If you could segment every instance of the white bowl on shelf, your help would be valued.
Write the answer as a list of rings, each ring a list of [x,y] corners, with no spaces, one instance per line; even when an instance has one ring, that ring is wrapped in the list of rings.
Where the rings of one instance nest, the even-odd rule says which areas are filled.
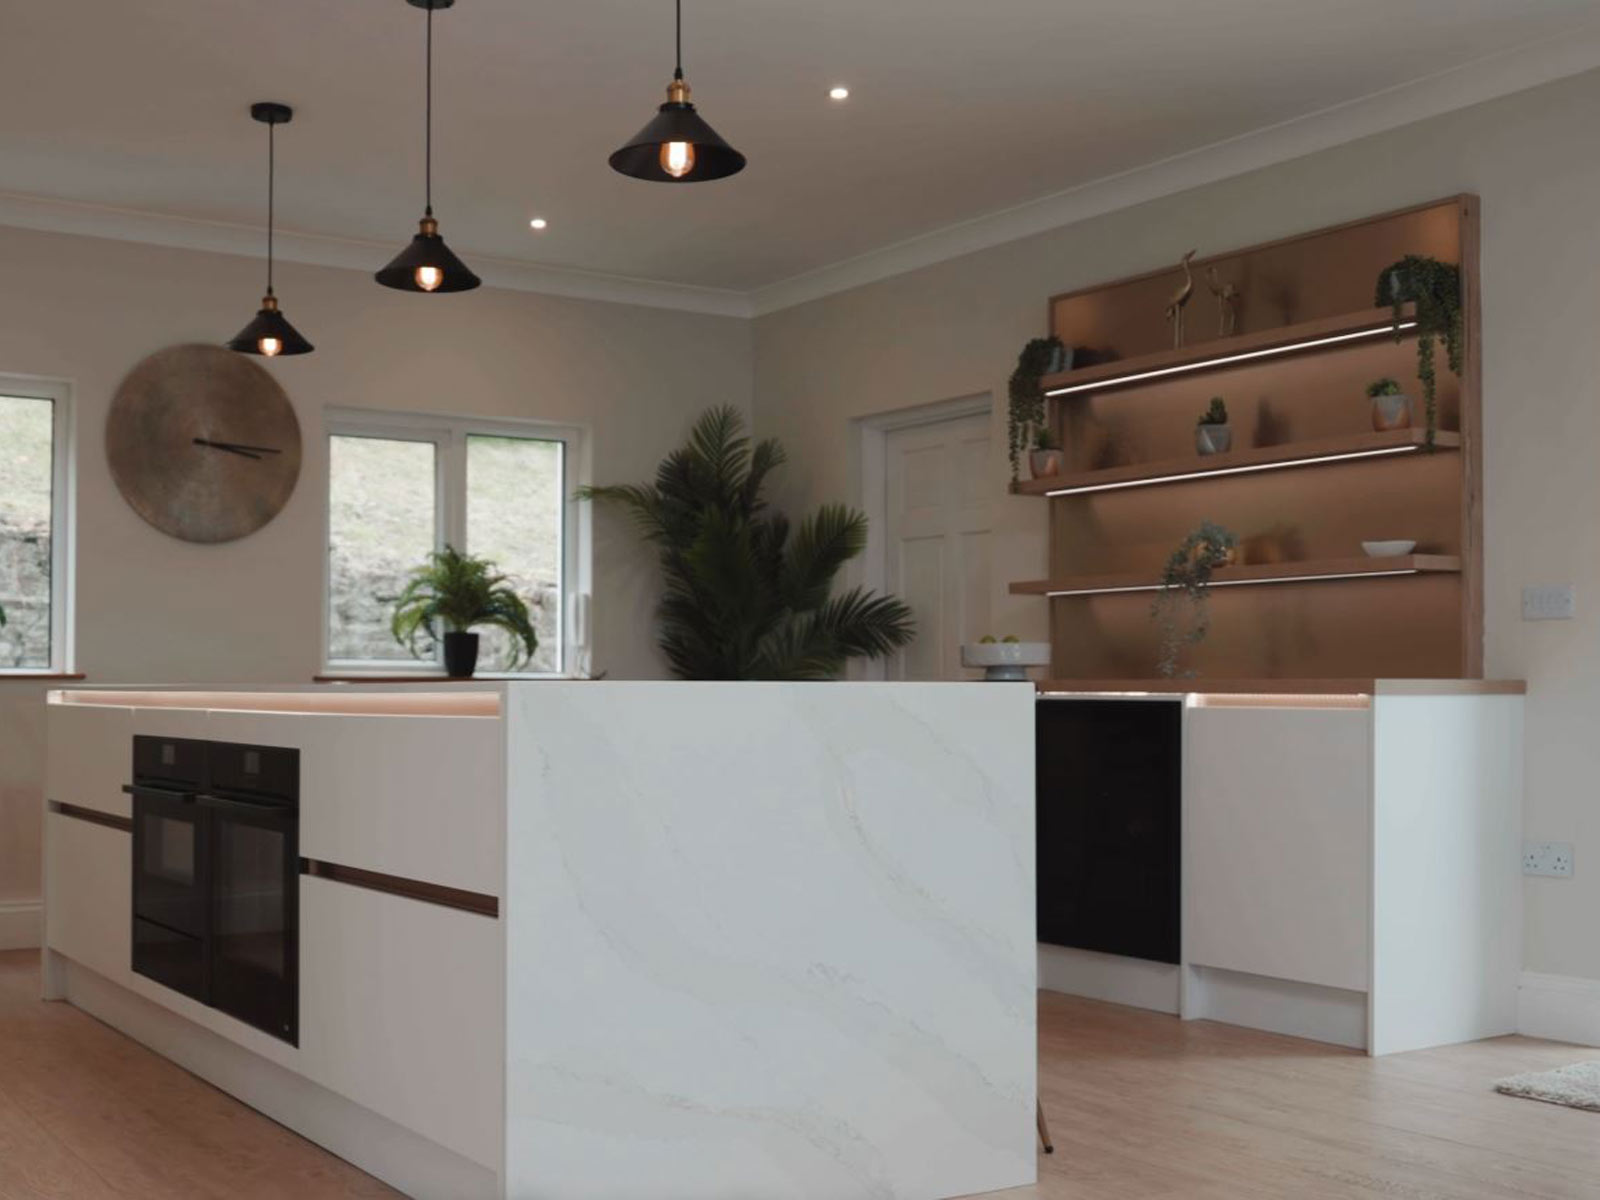
[[[963,644],[961,650],[963,667],[985,670],[985,681],[1027,681],[1026,668],[1048,666],[1050,661],[1050,644],[1038,642],[996,642],[990,643]]]
[[[1362,548],[1369,557],[1377,558],[1396,557],[1408,555],[1413,552],[1417,544],[1415,540],[1393,539],[1392,540],[1362,541]]]

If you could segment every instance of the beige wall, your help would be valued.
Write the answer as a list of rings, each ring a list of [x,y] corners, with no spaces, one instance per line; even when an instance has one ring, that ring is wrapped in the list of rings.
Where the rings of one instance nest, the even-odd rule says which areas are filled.
[[[173,342],[225,340],[250,317],[259,299],[263,267],[244,258],[0,228],[0,372],[67,378],[75,387],[77,452],[77,665],[96,682],[307,682],[319,667],[325,455],[320,414],[327,405],[550,419],[589,427],[597,482],[646,479],[701,409],[718,402],[749,408],[752,335],[748,321],[488,289],[460,296],[422,297],[382,289],[358,271],[279,264],[278,286],[288,316],[319,347],[314,355],[269,363],[294,402],[307,444],[302,479],[286,509],[265,529],[236,543],[210,547],[185,544],[151,529],[123,503],[106,469],[102,435],[109,399],[121,376],[144,354]],[[37,898],[43,729],[40,685],[0,681],[0,901]],[[594,560],[594,667],[620,678],[664,675],[651,635],[654,568],[622,521],[597,521]]]
[[[1174,262],[1191,246],[1209,254],[1467,190],[1482,196],[1486,450],[1487,660],[1489,674],[1529,679],[1526,828],[1529,837],[1576,842],[1576,878],[1527,881],[1525,965],[1537,971],[1600,979],[1600,784],[1600,741],[1590,728],[1600,707],[1600,456],[1600,302],[1600,73],[1592,73],[1237,178],[1009,244],[757,320],[755,420],[760,433],[782,437],[791,453],[788,500],[799,503],[859,494],[851,418],[986,391],[994,395],[996,530],[993,627],[1024,635],[1045,633],[1045,604],[1006,596],[1006,581],[1043,574],[1045,505],[1004,495],[1004,384],[1023,341],[1044,332],[1048,295]],[[1524,583],[1576,583],[1580,617],[1572,622],[1522,624],[1519,596]]]

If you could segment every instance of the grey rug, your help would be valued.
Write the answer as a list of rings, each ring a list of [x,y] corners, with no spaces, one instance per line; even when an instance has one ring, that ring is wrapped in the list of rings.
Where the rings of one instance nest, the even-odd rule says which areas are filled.
[[[1600,1061],[1580,1063],[1551,1070],[1516,1075],[1497,1081],[1494,1086],[1499,1093],[1600,1113]]]

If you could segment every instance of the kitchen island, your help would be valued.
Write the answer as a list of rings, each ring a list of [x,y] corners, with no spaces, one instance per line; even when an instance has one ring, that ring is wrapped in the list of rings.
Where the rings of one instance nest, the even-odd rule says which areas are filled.
[[[425,1197],[912,1197],[930,1200],[1022,1185],[1035,1180],[1033,692],[1027,685],[528,683],[281,690],[82,689],[52,693],[48,724],[45,975],[47,994],[83,1008],[406,1192]],[[293,977],[291,1022],[220,1008],[221,987],[170,987],[133,962],[183,920],[137,898],[184,877],[172,864],[210,845],[218,862],[200,873],[214,894],[235,878],[237,895],[212,896],[200,939],[213,972],[228,957]],[[220,822],[291,790],[255,781],[281,768],[274,752],[293,753],[297,818],[292,841],[239,840],[256,848],[230,859]],[[295,933],[281,962],[262,950],[279,912]],[[268,846],[293,865],[280,887]]]

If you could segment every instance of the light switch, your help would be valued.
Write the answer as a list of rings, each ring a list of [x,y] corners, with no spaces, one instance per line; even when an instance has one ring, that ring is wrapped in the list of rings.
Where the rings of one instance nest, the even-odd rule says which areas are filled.
[[[1525,587],[1522,593],[1522,616],[1525,621],[1548,620],[1567,620],[1575,618],[1575,588],[1569,584]]]

